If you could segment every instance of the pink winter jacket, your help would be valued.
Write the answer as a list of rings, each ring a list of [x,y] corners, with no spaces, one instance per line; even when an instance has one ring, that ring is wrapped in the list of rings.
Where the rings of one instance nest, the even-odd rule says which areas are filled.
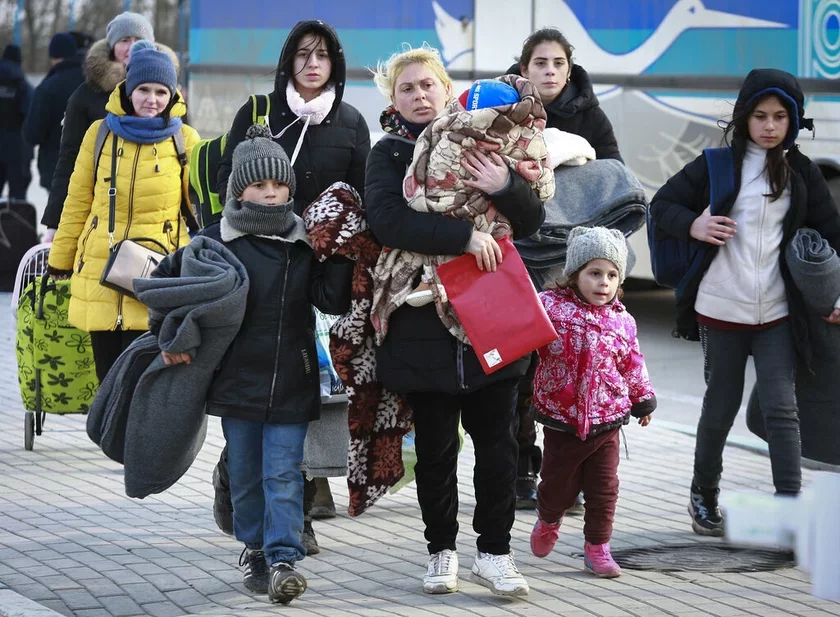
[[[540,298],[558,334],[558,339],[538,350],[540,362],[535,375],[533,401],[539,415],[537,420],[551,427],[574,432],[582,441],[590,434],[628,423],[630,414],[640,418],[650,413],[656,408],[655,396],[639,346],[635,321],[619,300],[600,307],[586,303],[570,288],[540,292]]]

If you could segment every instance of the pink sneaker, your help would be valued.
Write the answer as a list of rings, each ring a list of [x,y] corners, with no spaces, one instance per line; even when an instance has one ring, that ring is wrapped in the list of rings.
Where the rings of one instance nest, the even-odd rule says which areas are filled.
[[[532,552],[535,556],[542,558],[547,556],[552,550],[559,536],[560,521],[553,523],[548,523],[538,518],[535,524],[530,537],[530,544]]]
[[[584,549],[584,558],[585,570],[601,578],[614,578],[621,575],[621,569],[611,556],[609,543],[595,545],[585,542]]]

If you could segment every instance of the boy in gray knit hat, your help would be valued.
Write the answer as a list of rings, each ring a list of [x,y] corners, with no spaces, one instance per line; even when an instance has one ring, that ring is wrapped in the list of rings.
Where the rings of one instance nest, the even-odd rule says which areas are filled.
[[[349,311],[353,261],[334,256],[322,263],[316,259],[301,218],[294,214],[295,177],[287,155],[264,126],[252,126],[234,152],[226,202],[221,222],[205,229],[202,234],[221,242],[244,264],[250,280],[244,323],[215,375],[207,397],[207,414],[220,416],[227,446],[227,460],[235,537],[246,545],[240,563],[244,563],[243,585],[252,592],[269,595],[271,602],[288,603],[306,590],[307,581],[294,565],[308,553],[300,540],[304,527],[303,504],[303,476],[300,469],[308,423],[319,418],[321,401],[318,358],[315,343],[313,305],[325,313],[336,315]],[[182,362],[184,358],[163,356],[166,362]],[[271,457],[262,453],[267,447],[273,451]]]

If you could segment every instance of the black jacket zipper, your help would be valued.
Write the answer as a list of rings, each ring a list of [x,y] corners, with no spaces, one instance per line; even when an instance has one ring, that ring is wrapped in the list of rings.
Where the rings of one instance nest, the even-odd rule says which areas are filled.
[[[270,410],[273,406],[275,391],[279,368],[279,364],[281,345],[281,341],[285,302],[287,283],[290,265],[290,256],[288,248],[284,246],[284,250],[286,254],[286,260],[284,274],[283,285],[281,291],[281,297],[279,321],[275,353],[275,359],[268,410]]]

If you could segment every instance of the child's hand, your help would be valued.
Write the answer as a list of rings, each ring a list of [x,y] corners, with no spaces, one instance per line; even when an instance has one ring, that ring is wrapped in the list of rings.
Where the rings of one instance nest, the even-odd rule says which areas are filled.
[[[723,246],[725,242],[735,236],[737,224],[733,219],[723,216],[715,215],[711,215],[710,206],[706,206],[708,207],[695,219],[690,228],[690,236],[698,240],[718,246]]]
[[[651,422],[652,418],[652,412],[651,414],[638,418],[638,423],[643,427],[645,427]]]
[[[831,314],[828,317],[822,316],[823,320],[829,323],[834,324],[840,323],[840,308],[835,308]]]
[[[168,366],[170,366],[183,363],[187,364],[191,364],[191,356],[186,353],[178,353],[172,354],[162,351],[161,355],[165,364]]]

